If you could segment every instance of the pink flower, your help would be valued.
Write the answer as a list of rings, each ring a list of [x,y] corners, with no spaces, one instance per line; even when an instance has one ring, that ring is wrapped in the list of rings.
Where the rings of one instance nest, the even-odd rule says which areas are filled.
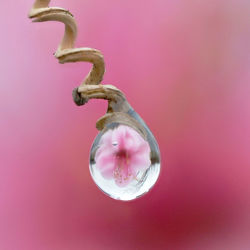
[[[150,148],[148,142],[144,140],[140,134],[133,129],[125,125],[121,125],[113,130],[108,130],[102,137],[99,143],[99,147],[96,153],[95,157],[96,167],[100,172],[105,179],[110,179],[114,178],[115,182],[118,186],[123,187],[129,184],[132,180],[136,178],[138,171],[145,170],[149,167],[151,163],[150,158]]]

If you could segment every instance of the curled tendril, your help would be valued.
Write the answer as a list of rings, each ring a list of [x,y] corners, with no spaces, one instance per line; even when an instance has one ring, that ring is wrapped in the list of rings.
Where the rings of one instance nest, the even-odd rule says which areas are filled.
[[[62,40],[54,56],[59,60],[60,63],[75,62],[83,61],[92,63],[93,67],[81,85],[88,84],[92,85],[99,84],[102,80],[105,70],[104,58],[101,52],[95,49],[89,48],[74,48],[74,46],[77,34],[77,26],[74,18],[72,14],[67,10],[61,8],[55,7],[49,7],[50,0],[36,0],[32,8],[29,13],[29,17],[33,19],[33,22],[56,21],[61,22],[65,24],[65,32]]]
[[[77,34],[77,24],[72,14],[67,10],[57,7],[49,7],[50,0],[36,0],[29,13],[29,17],[35,22],[56,21],[62,22],[65,26],[65,30],[63,38],[54,56],[59,60],[59,63],[77,62],[81,61],[93,63],[93,66],[89,73],[83,81],[80,86],[73,90],[73,98],[76,104],[80,106],[88,102],[89,99],[104,99],[108,101],[108,109],[106,114],[98,120],[96,126],[98,130],[103,130],[108,123],[113,122],[117,122],[125,124],[135,129],[144,137],[146,137],[146,133],[144,129],[137,120],[127,113],[132,109],[127,101],[125,95],[113,85],[104,85],[100,84],[103,78],[105,71],[105,65],[103,56],[101,52],[95,49],[89,48],[74,48],[74,46]]]

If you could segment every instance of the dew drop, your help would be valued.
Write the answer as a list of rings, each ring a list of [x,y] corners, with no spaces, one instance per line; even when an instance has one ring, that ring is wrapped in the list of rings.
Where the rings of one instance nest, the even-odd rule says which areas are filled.
[[[152,133],[144,122],[135,111],[131,110],[129,114],[143,126],[147,135],[146,140],[134,129],[126,125],[118,123],[109,123],[104,130],[99,133],[95,139],[91,149],[90,158],[90,170],[92,178],[96,184],[104,193],[112,198],[119,200],[127,201],[135,199],[145,194],[153,187],[157,180],[160,172],[160,154],[158,145]]]

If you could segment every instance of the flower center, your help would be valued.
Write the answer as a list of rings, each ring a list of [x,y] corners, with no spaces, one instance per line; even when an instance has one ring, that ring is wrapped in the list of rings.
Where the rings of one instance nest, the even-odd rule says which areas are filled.
[[[126,150],[121,150],[115,154],[115,162],[114,177],[116,180],[116,181],[120,183],[120,184],[129,180],[132,175],[130,167],[130,156]]]

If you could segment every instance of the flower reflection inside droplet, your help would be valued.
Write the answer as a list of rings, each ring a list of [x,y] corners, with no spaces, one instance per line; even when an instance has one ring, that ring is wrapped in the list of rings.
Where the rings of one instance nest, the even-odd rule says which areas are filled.
[[[150,148],[148,142],[144,140],[140,134],[133,129],[127,126],[121,125],[113,130],[108,130],[102,137],[99,143],[99,147],[96,153],[95,157],[96,167],[100,172],[102,176],[106,179],[114,179],[117,186],[123,187],[129,184],[132,180],[136,179],[137,173],[140,171],[144,171],[151,166],[150,155]]]

